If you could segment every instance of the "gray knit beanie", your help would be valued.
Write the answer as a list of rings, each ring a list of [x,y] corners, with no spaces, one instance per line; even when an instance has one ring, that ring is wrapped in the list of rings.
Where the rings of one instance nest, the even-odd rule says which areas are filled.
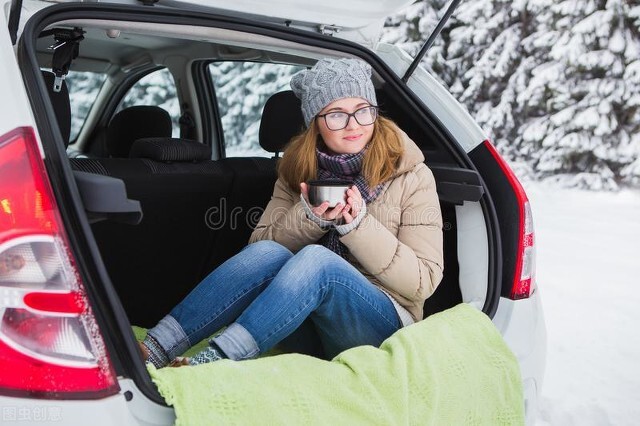
[[[321,59],[310,69],[300,71],[293,75],[290,84],[294,93],[301,101],[301,107],[307,128],[314,118],[325,106],[338,99],[354,97],[364,99],[372,105],[377,106],[375,90],[371,78],[371,66],[360,59],[343,59]]]

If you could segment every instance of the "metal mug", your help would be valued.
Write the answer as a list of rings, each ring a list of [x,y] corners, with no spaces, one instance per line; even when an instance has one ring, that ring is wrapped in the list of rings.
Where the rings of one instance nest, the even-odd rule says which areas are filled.
[[[345,180],[330,179],[326,180],[319,179],[321,180],[311,180],[307,182],[308,188],[308,196],[310,204],[315,207],[321,204],[325,201],[329,201],[329,208],[333,208],[339,203],[344,204],[346,191],[353,185],[353,182]]]

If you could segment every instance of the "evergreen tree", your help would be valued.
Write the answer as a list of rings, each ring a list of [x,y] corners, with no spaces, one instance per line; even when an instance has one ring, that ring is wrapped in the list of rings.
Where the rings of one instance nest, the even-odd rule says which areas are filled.
[[[529,164],[536,177],[560,180],[574,186],[615,189],[619,182],[637,184],[640,180],[640,142],[638,102],[640,96],[639,13],[638,1],[606,0],[524,0],[511,2],[503,0],[475,0],[461,5],[445,28],[425,62],[463,103],[511,162]],[[426,0],[413,5],[408,14],[389,20],[387,40],[403,41],[411,50],[423,21],[433,22],[432,13],[442,14],[444,5],[436,0]]]
[[[172,75],[168,69],[164,68],[153,72],[147,75],[138,81],[130,88],[118,109],[122,109],[138,105],[153,105],[161,107],[169,113],[172,121],[173,136],[178,137],[180,133],[179,119],[181,114],[175,83]]]
[[[263,107],[267,100],[272,94],[289,88],[289,82],[292,75],[302,68],[288,65],[225,61],[212,63],[209,68],[215,88],[227,150],[227,155],[271,155],[260,148],[258,138],[259,126]]]
[[[99,90],[106,78],[106,75],[97,73],[70,71],[66,79],[66,83],[72,102],[73,107],[71,111],[71,123],[70,140],[73,141],[79,133],[90,110],[94,103]]]
[[[533,164],[542,176],[552,176],[556,180],[568,174],[570,184],[600,189],[616,189],[619,183],[637,183],[640,174],[630,166],[640,153],[640,124],[638,106],[640,94],[639,75],[640,41],[637,24],[630,18],[631,6],[621,0],[564,0],[537,11],[538,21],[535,39],[547,38],[544,57],[534,69],[520,100],[523,105],[541,113],[534,116],[530,113],[520,128],[517,145],[531,147]]]

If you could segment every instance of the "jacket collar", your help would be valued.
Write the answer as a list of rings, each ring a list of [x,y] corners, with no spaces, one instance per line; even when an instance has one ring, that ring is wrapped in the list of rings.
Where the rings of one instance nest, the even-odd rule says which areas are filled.
[[[393,177],[395,177],[405,173],[413,169],[417,165],[425,161],[424,155],[418,146],[409,137],[405,132],[398,128],[398,130],[401,136],[404,148],[404,151],[400,159],[396,172]]]

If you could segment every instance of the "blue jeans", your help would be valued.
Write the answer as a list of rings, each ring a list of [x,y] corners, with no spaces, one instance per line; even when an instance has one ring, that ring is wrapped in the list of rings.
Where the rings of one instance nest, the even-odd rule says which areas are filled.
[[[359,345],[378,345],[401,327],[401,322],[392,303],[384,293],[372,284],[353,266],[335,253],[320,245],[307,246],[295,255],[278,243],[266,240],[251,244],[212,272],[180,303],[148,333],[163,347],[170,360],[180,355],[194,344],[224,327],[229,326],[212,341],[230,358],[236,360],[252,358],[268,350],[298,329],[306,319],[312,322],[326,355],[332,357],[344,350]]]

